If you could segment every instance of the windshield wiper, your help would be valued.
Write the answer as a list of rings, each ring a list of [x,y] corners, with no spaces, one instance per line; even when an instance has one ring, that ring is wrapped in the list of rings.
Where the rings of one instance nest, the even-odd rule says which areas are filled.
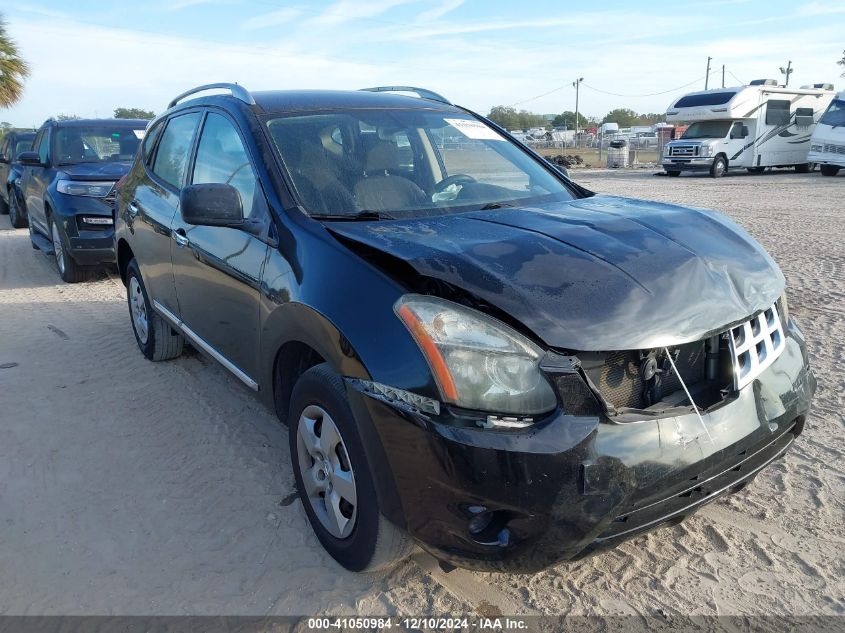
[[[511,208],[515,205],[505,202],[491,202],[482,206],[479,210],[491,210],[503,208]]]
[[[383,220],[396,219],[395,217],[385,212],[372,210],[363,210],[358,212],[349,214],[311,214],[312,218],[324,220],[354,221],[357,220]]]

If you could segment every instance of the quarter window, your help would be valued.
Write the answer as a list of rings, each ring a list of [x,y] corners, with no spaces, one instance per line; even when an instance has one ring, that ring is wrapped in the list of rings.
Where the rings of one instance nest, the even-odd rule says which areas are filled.
[[[238,190],[243,206],[245,218],[251,217],[257,182],[248,154],[234,125],[224,116],[211,112],[206,119],[199,142],[192,181],[193,184],[209,183],[218,183],[229,184]]]
[[[147,133],[143,142],[142,148],[143,158],[145,163],[149,162],[155,143],[164,127],[163,122],[159,122],[147,132]]]
[[[183,186],[186,168],[194,134],[201,113],[195,112],[171,118],[164,131],[154,160],[153,171],[159,178],[172,185],[178,187]]]

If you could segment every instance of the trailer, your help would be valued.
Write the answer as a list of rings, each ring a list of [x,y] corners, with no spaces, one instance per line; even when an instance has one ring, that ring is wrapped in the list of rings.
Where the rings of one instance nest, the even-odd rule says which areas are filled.
[[[826,176],[835,176],[841,168],[845,167],[845,91],[838,93],[818,122],[810,140],[811,147],[807,160],[819,165],[821,173]]]
[[[756,80],[745,86],[714,89],[687,94],[673,102],[666,112],[666,122],[690,124],[683,136],[664,145],[662,164],[667,175],[678,176],[685,171],[707,172],[714,177],[720,177],[730,170],[743,168],[753,173],[759,173],[770,167],[793,167],[799,172],[808,172],[811,166],[808,156],[811,137],[817,122],[834,97],[833,84],[818,84],[793,88],[777,85],[776,80]]]

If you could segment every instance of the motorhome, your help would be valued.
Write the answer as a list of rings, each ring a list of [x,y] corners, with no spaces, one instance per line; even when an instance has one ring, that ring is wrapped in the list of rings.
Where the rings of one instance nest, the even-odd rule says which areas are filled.
[[[796,88],[779,86],[775,80],[754,80],[747,86],[714,89],[690,93],[674,101],[665,114],[667,122],[690,124],[681,137],[664,145],[662,164],[667,175],[678,176],[685,171],[705,171],[715,178],[724,175],[728,170],[744,168],[753,173],[759,173],[770,167],[793,167],[799,172],[810,171],[810,139],[817,122],[834,97],[833,84],[818,84]]]
[[[826,176],[835,176],[841,168],[845,167],[845,90],[838,93],[818,122],[810,141],[811,145],[808,160],[813,163],[818,164],[822,174]]]

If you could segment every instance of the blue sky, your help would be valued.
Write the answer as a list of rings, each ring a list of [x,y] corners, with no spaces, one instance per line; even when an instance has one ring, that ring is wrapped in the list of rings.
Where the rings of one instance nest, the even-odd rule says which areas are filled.
[[[458,103],[486,113],[492,105],[510,105],[548,114],[574,108],[573,79],[584,77],[580,97],[581,111],[597,117],[618,106],[660,113],[678,95],[703,87],[707,55],[713,57],[710,86],[721,85],[721,64],[727,65],[727,86],[763,77],[781,78],[778,68],[791,59],[795,68],[790,85],[829,81],[843,89],[842,68],[835,64],[845,47],[845,0],[691,0],[683,2],[605,2],[441,0],[339,0],[320,2],[257,0],[157,0],[152,2],[0,0],[0,9],[32,70],[22,102],[0,113],[0,120],[19,125],[37,125],[50,115],[110,116],[116,106],[136,106],[160,112],[172,96],[195,84],[234,80],[251,89],[320,88],[350,89],[381,84],[410,84],[434,89]]]

